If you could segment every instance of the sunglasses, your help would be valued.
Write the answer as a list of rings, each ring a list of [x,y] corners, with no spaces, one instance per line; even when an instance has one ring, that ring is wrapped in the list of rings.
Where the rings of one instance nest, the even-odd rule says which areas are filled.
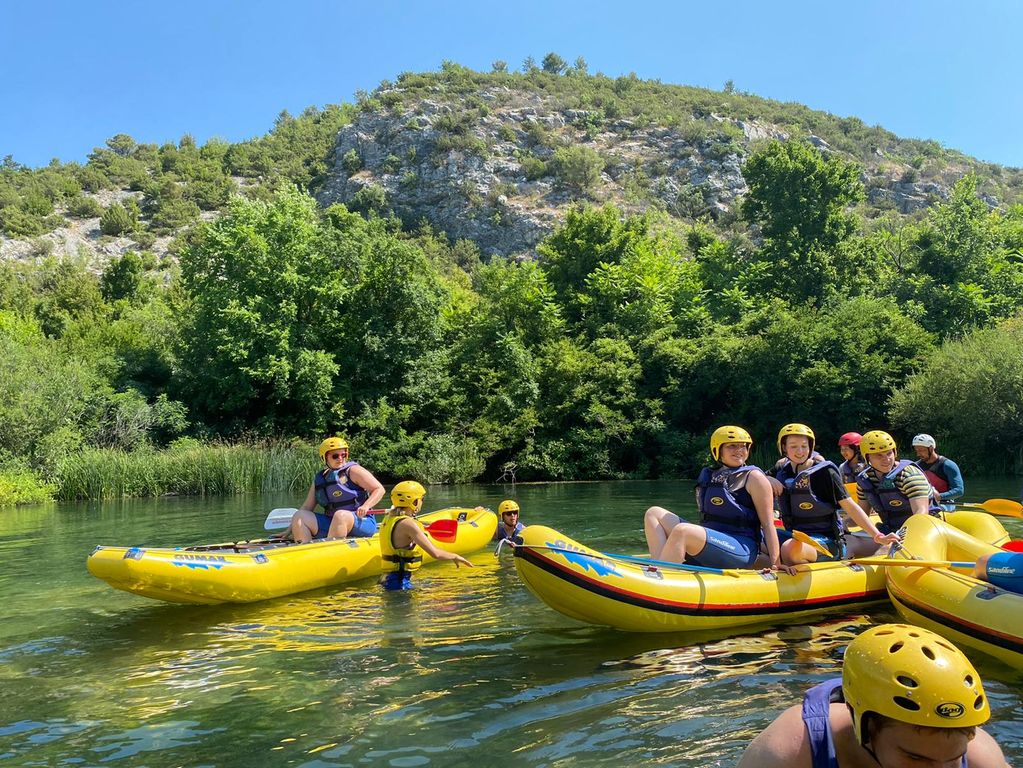
[[[347,458],[348,452],[334,452],[326,455],[331,460],[339,460]]]
[[[507,511],[502,514],[505,516],[516,516],[520,513],[517,511]]]

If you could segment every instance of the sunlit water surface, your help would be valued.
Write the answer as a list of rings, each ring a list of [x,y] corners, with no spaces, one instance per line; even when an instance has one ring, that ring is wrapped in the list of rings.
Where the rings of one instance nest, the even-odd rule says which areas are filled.
[[[583,766],[606,765],[733,766],[749,740],[807,687],[839,672],[843,647],[868,625],[897,618],[886,604],[864,613],[825,616],[813,625],[777,625],[731,637],[629,634],[577,624],[536,601],[518,581],[511,558],[488,550],[472,556],[473,570],[442,564],[419,571],[413,593],[385,593],[372,581],[250,605],[202,607],[168,605],[113,590],[87,574],[84,560],[95,544],[182,545],[253,537],[270,507],[295,505],[299,498],[177,499],[0,511],[0,584],[4,598],[0,624],[0,763],[21,766],[251,766]],[[604,551],[642,551],[641,510],[655,502],[692,514],[691,483],[637,483],[431,487],[426,508],[482,503],[494,507],[507,494],[521,501],[524,522],[544,522]],[[1023,766],[1023,674],[977,654],[994,709],[992,730],[1012,763]],[[1015,480],[971,481],[971,498],[1019,497]],[[1006,521],[1014,536],[1023,538],[1020,521]]]

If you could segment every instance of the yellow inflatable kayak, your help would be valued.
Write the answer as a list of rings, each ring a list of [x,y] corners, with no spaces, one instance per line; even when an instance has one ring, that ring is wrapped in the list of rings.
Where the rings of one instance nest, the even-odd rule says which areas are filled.
[[[844,609],[885,599],[885,575],[882,568],[838,561],[800,566],[805,570],[793,576],[748,570],[717,572],[703,571],[637,558],[609,555],[589,548],[552,529],[534,525],[522,531],[523,545],[515,548],[515,564],[520,577],[534,595],[559,612],[583,622],[639,632],[680,632],[711,630],[799,619],[833,609]]]
[[[97,546],[87,560],[88,571],[114,588],[168,602],[198,604],[238,603],[258,601],[376,576],[382,573],[379,540],[375,537],[321,540],[305,544],[264,540],[177,548],[123,547]],[[418,516],[424,527],[439,520],[455,520],[457,525],[453,541],[445,537],[440,546],[449,551],[464,555],[484,547],[492,538],[497,526],[497,517],[492,511],[461,508],[450,508]],[[433,560],[424,553],[424,563]]]
[[[980,650],[1018,669],[1023,669],[1023,595],[1006,591],[970,576],[971,568],[921,567],[887,567],[888,594],[897,611],[906,621],[935,631],[961,646]],[[1009,537],[996,535],[999,528],[1004,535],[1004,528],[993,518],[975,513],[991,522],[964,530],[932,517],[914,516],[906,523],[903,549],[891,556],[896,559],[973,562],[981,555],[996,551]],[[969,513],[956,512],[955,517]]]

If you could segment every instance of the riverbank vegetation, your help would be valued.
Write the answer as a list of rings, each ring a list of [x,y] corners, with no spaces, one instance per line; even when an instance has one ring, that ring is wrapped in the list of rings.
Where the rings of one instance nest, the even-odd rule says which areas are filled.
[[[318,207],[312,196],[338,128],[371,99],[391,99],[384,87],[356,105],[281,117],[270,136],[237,145],[183,143],[155,148],[116,136],[82,168],[21,169],[8,160],[0,171],[0,225],[25,236],[44,231],[55,205],[97,216],[79,192],[120,183],[143,193],[103,209],[103,231],[134,238],[139,247],[101,267],[38,253],[36,263],[0,263],[0,503],[158,494],[302,490],[317,464],[315,446],[326,433],[347,436],[356,458],[384,480],[412,477],[428,482],[653,477],[692,474],[706,458],[707,434],[720,423],[743,424],[767,447],[783,422],[807,421],[826,450],[843,431],[890,427],[901,438],[926,430],[968,471],[1001,472],[1020,468],[1023,443],[1018,407],[1023,391],[1023,206],[990,207],[974,176],[964,175],[946,199],[915,219],[863,210],[864,180],[856,162],[799,142],[762,141],[741,169],[750,189],[735,216],[683,221],[654,210],[640,215],[608,205],[579,206],[539,247],[537,260],[483,259],[474,244],[366,208]],[[586,103],[602,107],[606,118],[656,102],[659,84],[585,77],[577,66],[486,75],[534,79],[555,90],[585,78]],[[145,244],[168,232],[175,235],[170,259],[156,259]],[[448,66],[432,80],[456,88],[465,71]],[[403,98],[431,83],[402,75]]]

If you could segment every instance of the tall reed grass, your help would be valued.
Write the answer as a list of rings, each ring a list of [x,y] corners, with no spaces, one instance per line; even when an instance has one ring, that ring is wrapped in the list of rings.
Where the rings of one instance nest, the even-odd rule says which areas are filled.
[[[314,447],[300,444],[278,445],[207,445],[190,442],[161,451],[151,450],[124,451],[88,448],[70,457],[62,464],[55,478],[56,496],[60,500],[150,497],[165,495],[222,495],[252,492],[304,492],[320,464]]]

